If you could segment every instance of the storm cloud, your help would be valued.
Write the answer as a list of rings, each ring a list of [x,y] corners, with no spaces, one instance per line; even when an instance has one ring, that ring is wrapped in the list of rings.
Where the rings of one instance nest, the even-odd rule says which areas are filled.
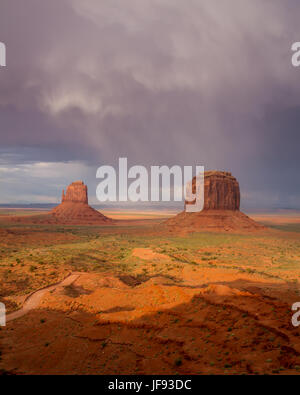
[[[7,46],[7,67],[0,69],[0,202],[33,201],[52,201],[59,196],[60,186],[81,177],[89,181],[91,194],[95,195],[96,169],[101,164],[116,164],[120,156],[128,157],[129,164],[203,165],[208,169],[230,170],[240,180],[244,207],[300,207],[299,165],[300,85],[300,69],[291,65],[291,44],[300,40],[299,23],[300,6],[298,0],[251,0],[101,0],[25,0],[2,0],[0,8],[0,40]]]

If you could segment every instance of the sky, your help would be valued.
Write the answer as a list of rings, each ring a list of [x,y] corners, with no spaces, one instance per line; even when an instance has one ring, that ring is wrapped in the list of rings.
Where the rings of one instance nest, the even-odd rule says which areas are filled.
[[[80,178],[88,185],[90,201],[96,204],[97,168],[102,165],[117,166],[119,157],[127,157],[129,166],[174,165],[203,165],[207,169],[230,170],[240,183],[243,208],[300,208],[299,156],[300,136],[300,69],[291,65],[291,45],[300,39],[299,21],[300,4],[297,0],[174,0],[0,0],[0,41],[6,44],[6,67],[0,67],[0,203],[54,203],[59,201],[62,188]]]

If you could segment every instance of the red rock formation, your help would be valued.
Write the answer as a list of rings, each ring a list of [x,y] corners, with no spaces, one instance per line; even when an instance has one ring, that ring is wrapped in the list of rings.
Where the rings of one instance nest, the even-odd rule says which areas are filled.
[[[206,230],[235,232],[246,231],[253,231],[260,230],[265,228],[240,211],[240,190],[238,181],[229,172],[215,171],[209,171],[204,173],[204,209],[200,212],[189,213],[185,211],[166,221],[162,226],[167,226],[169,231],[173,231],[188,232]],[[192,184],[192,192],[196,193],[196,179],[194,178]],[[185,202],[185,204],[192,204],[195,202]]]
[[[62,202],[70,202],[75,203],[79,202],[83,203],[88,204],[87,187],[82,181],[76,181],[69,185],[65,194],[63,189],[62,194]]]
[[[239,184],[237,180],[232,176],[230,172],[212,171],[207,171],[204,175],[204,209],[207,210],[211,209],[216,210],[239,210],[240,206],[240,193]],[[196,177],[194,177],[192,184],[192,191],[195,195],[196,191]],[[195,202],[186,202],[186,204],[192,204]]]
[[[61,204],[54,208],[51,212],[52,216],[55,218],[56,222],[67,224],[97,224],[110,223],[113,221],[105,216],[88,205],[88,201],[87,186],[81,181],[77,181],[69,185],[65,193],[63,189],[62,194],[62,200]]]

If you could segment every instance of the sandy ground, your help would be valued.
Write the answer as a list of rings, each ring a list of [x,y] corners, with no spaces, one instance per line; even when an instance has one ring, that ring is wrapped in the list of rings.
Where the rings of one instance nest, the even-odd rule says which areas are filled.
[[[278,225],[287,224],[300,224],[300,217],[298,213],[288,215],[284,214],[280,215],[264,214],[253,214],[252,217],[254,220],[268,224],[280,224]]]
[[[184,237],[156,234],[149,221],[129,221],[113,228],[33,226],[0,222],[0,273],[1,279],[0,296],[8,305],[9,310],[7,326],[0,329],[0,372],[16,374],[252,374],[300,374],[300,329],[291,324],[292,304],[300,300],[300,250],[299,233],[274,230],[259,235],[195,234]]]
[[[149,211],[131,211],[125,210],[121,211],[115,210],[101,210],[102,213],[106,216],[113,219],[129,220],[140,219],[162,219],[169,218],[177,214],[179,212],[175,211],[165,211],[159,210],[153,211],[155,210]]]
[[[213,276],[215,282],[207,284],[202,276],[191,281],[189,272],[181,284],[164,277],[155,277],[136,286],[132,286],[108,273],[100,275],[82,274],[72,278],[72,285],[68,287],[65,282],[38,295],[38,307],[36,298],[32,299],[31,310],[27,308],[27,314],[9,323],[1,333],[1,341],[3,346],[1,366],[11,372],[43,374],[82,373],[102,374],[119,373],[178,373],[182,374],[197,373],[275,373],[298,373],[300,346],[299,330],[290,326],[290,305],[294,299],[292,289],[277,281],[266,283],[259,279],[250,281],[233,273],[227,275],[225,281],[221,272]]]

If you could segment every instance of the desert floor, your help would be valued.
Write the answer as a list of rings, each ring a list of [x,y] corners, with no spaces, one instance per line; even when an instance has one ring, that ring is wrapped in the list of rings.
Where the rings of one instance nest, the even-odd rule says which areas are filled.
[[[156,213],[126,214],[114,213],[119,220],[114,226],[68,226],[31,224],[21,220],[30,215],[44,215],[39,212],[4,210],[0,214],[0,301],[4,302],[9,313],[7,326],[0,328],[0,372],[16,374],[243,374],[300,374],[300,327],[292,327],[292,304],[300,301],[300,217],[257,214],[254,218],[269,226],[269,230],[253,234],[194,233],[183,236],[163,233],[158,225],[163,219]],[[18,222],[10,221],[16,214],[22,219]]]

